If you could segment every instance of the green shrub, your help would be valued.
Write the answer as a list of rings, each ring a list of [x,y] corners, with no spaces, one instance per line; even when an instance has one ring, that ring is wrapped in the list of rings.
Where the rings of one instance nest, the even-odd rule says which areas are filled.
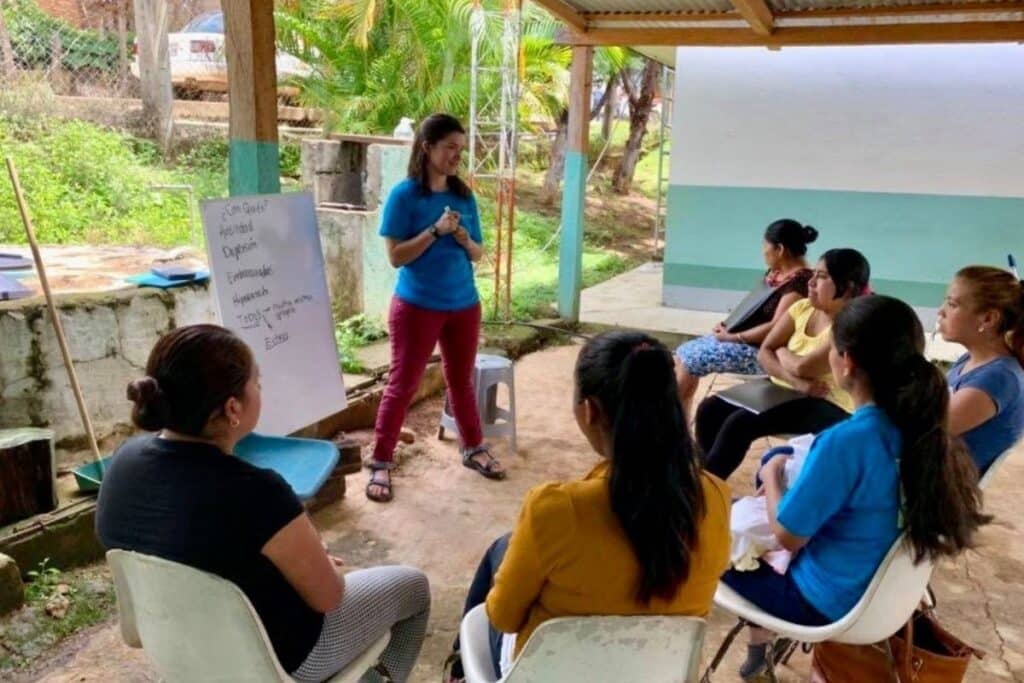
[[[89,243],[175,246],[189,243],[191,235],[191,216],[186,194],[158,191],[156,185],[191,184],[198,200],[227,194],[226,151],[222,170],[185,164],[178,168],[165,167],[155,146],[151,142],[81,121],[11,119],[0,115],[0,150],[15,161],[40,242],[52,244]],[[0,192],[0,243],[25,243],[25,236],[13,193],[8,188]]]

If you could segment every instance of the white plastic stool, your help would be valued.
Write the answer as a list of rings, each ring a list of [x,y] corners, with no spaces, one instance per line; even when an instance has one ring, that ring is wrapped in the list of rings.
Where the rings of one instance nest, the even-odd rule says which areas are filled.
[[[509,436],[513,453],[517,451],[515,405],[514,370],[512,360],[499,356],[478,354],[475,361],[474,377],[475,395],[484,438]],[[443,440],[446,429],[458,434],[458,429],[446,396],[445,404],[440,421],[438,438]],[[507,408],[499,407],[497,403],[497,391],[500,384],[505,384],[508,390],[509,404]]]

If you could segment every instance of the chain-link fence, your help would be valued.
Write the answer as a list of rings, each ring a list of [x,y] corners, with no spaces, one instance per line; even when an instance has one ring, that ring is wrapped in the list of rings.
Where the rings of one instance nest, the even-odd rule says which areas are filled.
[[[139,84],[134,35],[135,29],[133,0],[0,0],[0,89],[9,92],[20,88],[37,92],[43,89],[54,95],[97,97],[139,97]],[[202,13],[219,8],[217,0],[170,0],[167,4],[171,31],[177,30]]]

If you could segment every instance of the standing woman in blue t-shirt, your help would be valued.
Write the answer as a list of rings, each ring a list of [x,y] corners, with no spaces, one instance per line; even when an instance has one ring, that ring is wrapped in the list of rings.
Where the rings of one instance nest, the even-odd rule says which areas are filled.
[[[476,202],[471,190],[457,175],[466,143],[465,130],[456,118],[445,114],[435,114],[422,121],[414,140],[406,179],[393,187],[382,214],[380,235],[384,237],[389,260],[400,271],[388,318],[392,356],[389,379],[376,419],[374,453],[367,464],[372,473],[365,492],[369,499],[383,503],[392,499],[390,471],[394,466],[394,452],[405,416],[435,345],[440,344],[448,398],[459,432],[463,464],[490,479],[503,479],[506,473],[500,463],[492,457],[484,444],[472,379],[478,342],[481,312],[472,266],[483,255],[482,234]]]
[[[950,394],[941,373],[923,356],[924,334],[918,317],[906,303],[890,297],[871,295],[852,300],[834,319],[829,362],[835,381],[852,395],[856,409],[852,417],[819,434],[794,485],[786,492],[783,482],[784,457],[771,458],[761,471],[771,528],[783,547],[796,554],[786,574],[779,575],[763,561],[754,572],[727,571],[722,580],[747,599],[774,616],[800,625],[819,626],[840,620],[860,599],[889,548],[904,533],[916,560],[956,554],[971,545],[975,531],[984,521],[976,470],[965,450],[946,430]],[[764,671],[766,645],[772,634],[755,626],[740,676],[750,679]]]
[[[938,328],[944,339],[962,344],[968,350],[947,373],[947,380],[953,393],[950,406],[950,431],[963,439],[981,473],[985,473],[994,460],[1013,445],[1024,431],[1024,297],[1024,287],[1015,275],[998,268],[987,266],[970,266],[957,271],[938,314]]]

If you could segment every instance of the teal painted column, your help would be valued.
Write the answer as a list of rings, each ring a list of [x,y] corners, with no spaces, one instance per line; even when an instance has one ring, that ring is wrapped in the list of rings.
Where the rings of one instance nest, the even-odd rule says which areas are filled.
[[[561,238],[559,252],[558,309],[561,318],[575,321],[579,319],[580,305],[580,293],[582,285],[582,258],[587,162],[586,155],[577,151],[567,151],[565,157],[564,183],[561,216]]]
[[[262,0],[221,0],[225,25],[225,52],[228,70],[229,104],[229,191],[231,196],[280,193],[280,180],[277,117],[276,49],[273,3]]]
[[[586,182],[588,162],[591,87],[592,83],[593,48],[586,46],[573,46],[570,72],[569,115],[564,170],[563,199],[561,213],[561,238],[559,256],[558,308],[561,318],[574,322],[580,319],[580,295],[582,284],[582,259]]]
[[[232,139],[229,143],[229,191],[231,196],[259,194],[270,194],[279,193],[281,189],[280,182],[279,147],[277,142],[263,142]]]

